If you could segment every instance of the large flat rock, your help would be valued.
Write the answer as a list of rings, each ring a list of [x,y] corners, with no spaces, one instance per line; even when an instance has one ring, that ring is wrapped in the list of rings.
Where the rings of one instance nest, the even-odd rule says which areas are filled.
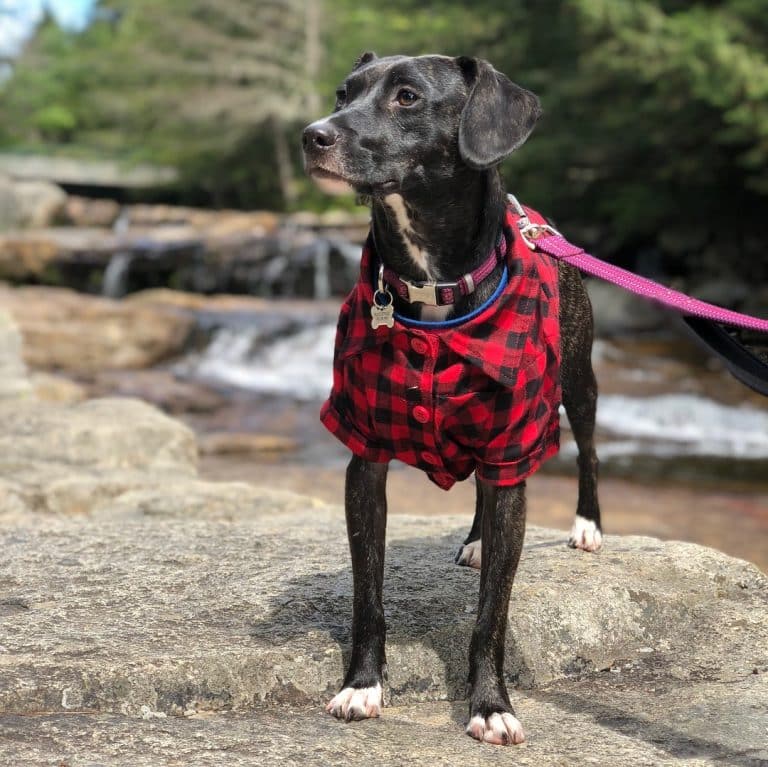
[[[342,511],[336,508],[310,505],[299,497],[234,485],[188,482],[181,488],[155,486],[105,499],[90,515],[39,517],[7,527],[0,536],[4,558],[0,570],[0,612],[4,626],[0,652],[0,713],[87,711],[139,715],[144,707],[174,716],[204,711],[246,711],[283,705],[321,704],[340,683],[344,654],[348,651],[351,583]],[[605,552],[594,557],[567,549],[559,532],[530,529],[513,596],[506,668],[511,685],[532,690],[561,679],[580,679],[627,666],[683,683],[695,681],[738,682],[768,671],[768,580],[754,566],[698,546],[643,538],[608,538]],[[458,518],[394,517],[390,525],[385,592],[388,626],[389,702],[398,705],[463,697],[467,650],[477,598],[478,573],[452,564],[452,555],[467,522]]]
[[[381,719],[347,724],[334,720],[316,708],[298,708],[287,704],[263,711],[187,717],[158,717],[149,712],[140,720],[117,715],[52,714],[37,716],[0,715],[0,749],[9,763],[33,767],[64,765],[71,767],[157,767],[164,765],[251,767],[257,765],[311,767],[366,764],[399,767],[425,765],[481,767],[514,764],[523,767],[618,767],[663,767],[667,765],[749,767],[764,767],[768,760],[765,733],[765,703],[768,693],[766,675],[731,684],[694,682],[671,688],[632,689],[617,675],[611,674],[599,685],[586,682],[558,684],[546,690],[513,694],[515,709],[526,725],[527,742],[523,747],[503,748],[475,742],[462,733],[467,711],[464,702],[427,703],[386,709]]]
[[[478,573],[452,565],[452,554],[467,519],[398,517],[391,519],[385,592],[389,630],[387,707],[381,720],[345,725],[322,713],[321,706],[338,684],[349,643],[350,580],[342,511],[298,496],[227,483],[185,482],[187,503],[181,502],[181,480],[109,498],[87,515],[23,515],[0,534],[4,556],[0,571],[0,749],[8,764],[88,766],[103,765],[321,765],[368,760],[385,765],[457,764],[586,765],[722,764],[756,767],[768,759],[768,580],[749,564],[695,545],[608,536],[604,552],[592,556],[565,548],[561,532],[530,528],[513,596],[507,668],[516,708],[527,729],[529,745],[511,750],[477,744],[463,734],[466,653],[476,600]]]

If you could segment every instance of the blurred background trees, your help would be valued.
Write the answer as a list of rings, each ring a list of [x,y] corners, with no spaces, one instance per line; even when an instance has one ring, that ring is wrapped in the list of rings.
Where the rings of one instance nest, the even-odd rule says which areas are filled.
[[[89,26],[79,33],[66,32],[47,17],[14,62],[0,89],[0,151],[40,151],[170,164],[182,171],[180,184],[168,193],[177,201],[216,206],[291,208],[337,204],[320,197],[302,177],[299,148],[300,126],[330,109],[334,89],[362,50],[373,49],[380,54],[437,52],[483,56],[543,99],[544,116],[529,143],[504,165],[510,189],[551,216],[572,237],[614,259],[672,275],[690,270],[692,252],[700,270],[715,277],[738,262],[749,280],[768,280],[768,57],[768,4],[763,0],[684,2],[676,0],[546,0],[536,3],[476,1],[469,6],[448,0],[358,0],[101,0]]]

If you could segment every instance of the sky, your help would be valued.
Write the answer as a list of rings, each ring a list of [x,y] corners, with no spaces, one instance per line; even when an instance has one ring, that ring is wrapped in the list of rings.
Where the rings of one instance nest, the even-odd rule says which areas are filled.
[[[87,22],[96,0],[0,0],[0,55],[7,55],[15,53],[43,14],[43,10],[46,6],[61,25],[71,29],[81,29]]]

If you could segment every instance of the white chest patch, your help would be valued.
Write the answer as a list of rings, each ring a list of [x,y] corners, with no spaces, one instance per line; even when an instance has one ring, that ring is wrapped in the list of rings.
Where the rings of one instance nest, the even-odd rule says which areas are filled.
[[[433,279],[430,269],[429,258],[429,254],[423,249],[414,244],[414,230],[403,199],[401,195],[397,194],[390,194],[383,199],[386,204],[394,214],[398,228],[408,253],[411,258],[417,266],[425,272],[429,280]]]
[[[420,319],[424,321],[435,322],[439,322],[444,321],[452,309],[452,305],[440,306],[431,306],[424,304],[421,309],[420,315]]]

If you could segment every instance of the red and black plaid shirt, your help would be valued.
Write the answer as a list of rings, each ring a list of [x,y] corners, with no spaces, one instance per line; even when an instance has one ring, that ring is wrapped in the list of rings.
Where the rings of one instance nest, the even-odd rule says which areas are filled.
[[[341,308],[336,340],[333,389],[321,412],[322,423],[354,453],[368,461],[387,462],[395,458],[424,470],[435,483],[446,490],[476,470],[479,477],[495,485],[516,485],[537,470],[542,462],[556,453],[559,446],[560,363],[558,269],[552,257],[530,250],[515,233],[517,216],[509,209],[504,225],[509,282],[499,298],[479,315],[451,328],[417,328],[396,320],[393,328],[371,326],[375,260],[369,244],[363,250],[361,278]],[[528,209],[530,220],[543,224],[545,219]]]

